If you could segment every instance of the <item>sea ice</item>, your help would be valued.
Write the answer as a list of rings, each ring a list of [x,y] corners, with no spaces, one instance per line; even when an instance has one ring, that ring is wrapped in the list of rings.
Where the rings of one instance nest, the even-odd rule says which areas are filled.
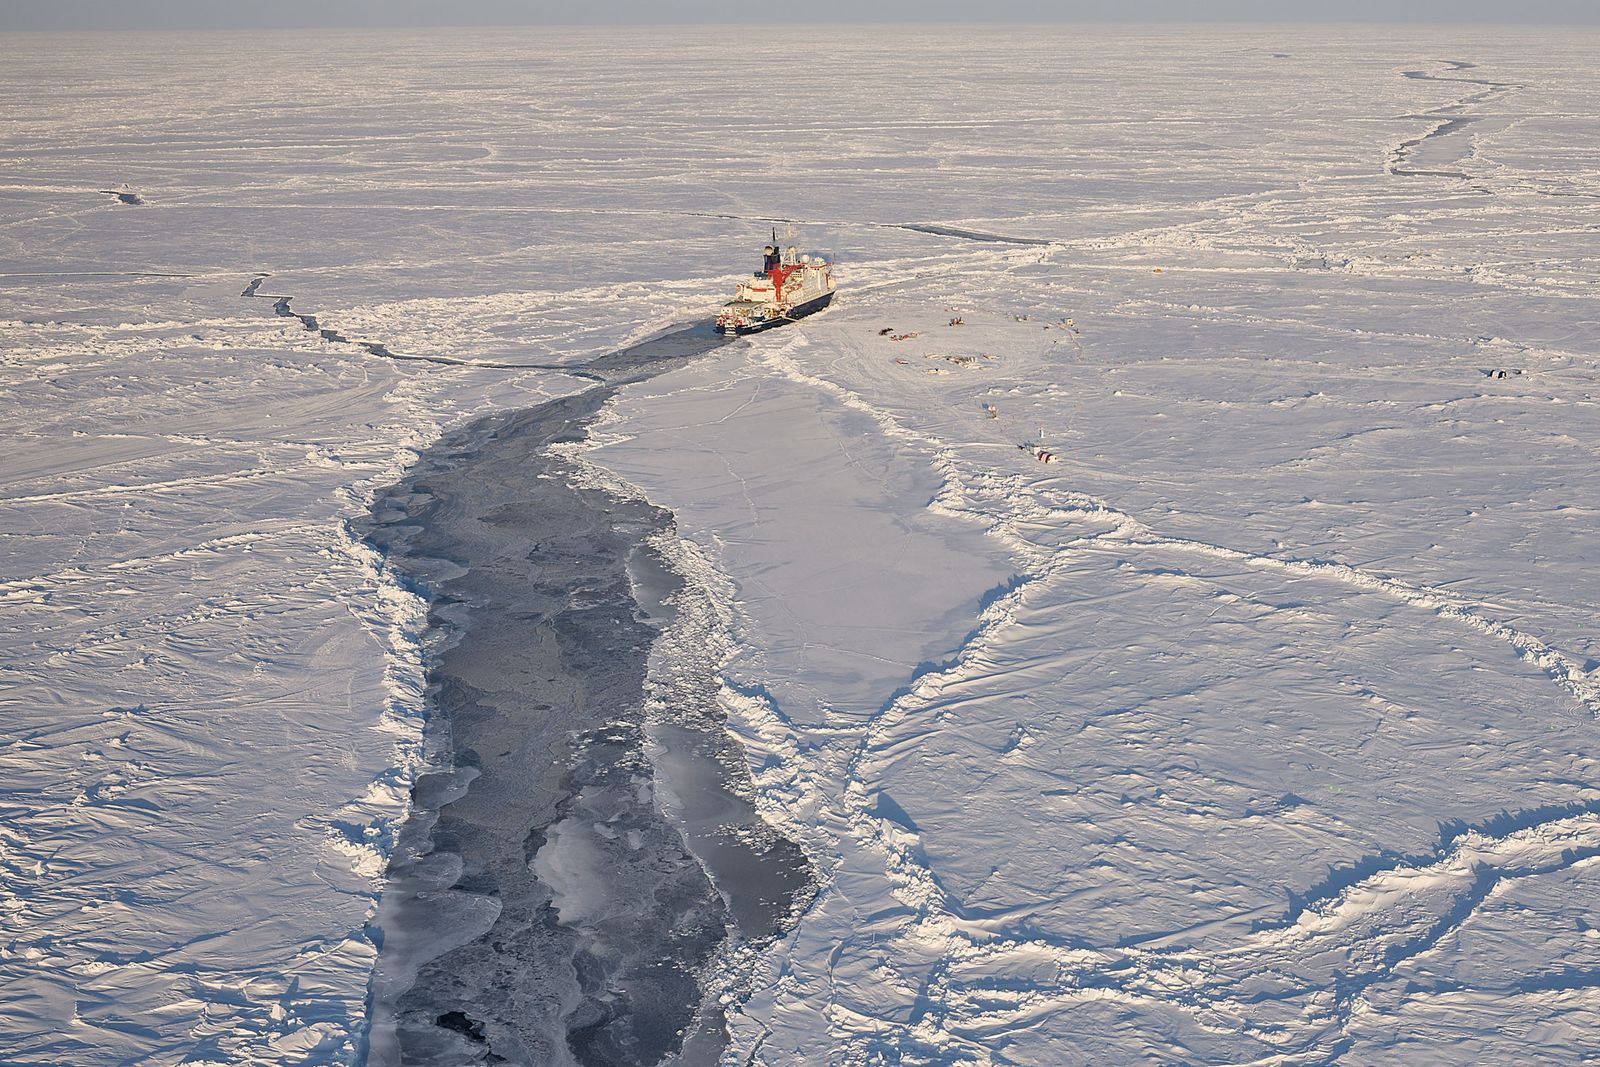
[[[1301,29],[802,31],[729,48],[706,32],[8,37],[0,258],[0,382],[10,436],[0,467],[5,725],[0,754],[0,1059],[20,1064],[360,1062],[374,949],[369,923],[418,761],[429,648],[423,601],[349,525],[447,429],[583,388],[571,366],[711,312],[773,225],[837,262],[841,293],[831,310],[621,392],[583,456],[678,516],[680,565],[724,631],[709,652],[764,815],[807,849],[822,885],[795,927],[722,975],[733,1062],[1578,1062],[1600,1054],[1592,900],[1600,834],[1594,743],[1600,689],[1595,286],[1600,269],[1593,32]],[[803,114],[740,105],[772,70],[791,71]]]

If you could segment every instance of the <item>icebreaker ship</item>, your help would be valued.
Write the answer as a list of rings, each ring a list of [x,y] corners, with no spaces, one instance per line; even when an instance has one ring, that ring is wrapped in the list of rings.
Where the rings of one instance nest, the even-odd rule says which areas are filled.
[[[739,283],[734,299],[724,305],[716,319],[715,329],[720,333],[746,334],[791,322],[828,306],[836,290],[830,264],[821,258],[799,254],[795,246],[780,248],[774,231],[773,242],[764,248],[762,268]]]

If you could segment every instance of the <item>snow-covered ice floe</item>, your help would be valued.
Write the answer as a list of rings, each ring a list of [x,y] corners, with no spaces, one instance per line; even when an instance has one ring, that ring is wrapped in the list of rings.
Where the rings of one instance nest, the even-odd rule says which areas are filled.
[[[695,586],[696,621],[763,817],[807,850],[821,887],[791,930],[715,973],[734,1063],[1475,1062],[1577,1062],[1600,1054],[1600,949],[1590,916],[1600,839],[1594,744],[1600,689],[1595,286],[1600,269],[1592,33],[1307,30],[801,33],[731,53],[697,35],[199,36],[180,45],[153,37],[19,36],[6,40],[0,338],[6,418],[0,768],[0,1061],[21,1063],[358,1062],[365,1056],[373,910],[420,758],[430,647],[425,596],[354,532],[370,501],[448,428],[586,388],[576,365],[714,308],[754,237],[791,222],[838,266],[833,308],[620,392],[580,455],[677,517],[663,556]],[[725,100],[794,51],[813,57],[812,123],[726,112]],[[698,655],[692,640],[654,649],[653,678]]]

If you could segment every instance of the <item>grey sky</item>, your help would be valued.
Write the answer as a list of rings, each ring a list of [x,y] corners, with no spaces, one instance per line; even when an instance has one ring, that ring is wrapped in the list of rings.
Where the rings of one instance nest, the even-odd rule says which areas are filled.
[[[725,20],[737,24],[775,20],[797,22],[1037,22],[1077,20],[1114,21],[1407,21],[1463,24],[1475,22],[1600,24],[1600,0],[1053,0],[811,0],[793,5],[753,0],[253,0],[0,0],[0,29],[221,28],[280,26],[389,26],[690,23]]]

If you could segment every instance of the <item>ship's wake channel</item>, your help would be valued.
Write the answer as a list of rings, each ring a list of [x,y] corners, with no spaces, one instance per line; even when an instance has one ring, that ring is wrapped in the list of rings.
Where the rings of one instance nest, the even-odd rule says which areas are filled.
[[[707,986],[708,972],[731,943],[767,938],[781,930],[812,879],[799,848],[760,822],[735,779],[746,768],[716,709],[713,665],[645,698],[651,646],[672,623],[681,579],[654,546],[671,531],[671,513],[583,478],[578,461],[550,446],[577,441],[620,383],[652,376],[722,343],[709,329],[696,326],[588,363],[602,384],[527,410],[481,419],[444,438],[375,507],[367,537],[429,593],[435,646],[430,672],[429,773],[419,779],[376,923],[380,949],[373,990],[372,1064],[632,1064],[715,1062],[725,1044],[720,1011]],[[714,825],[665,815],[651,755],[664,736],[699,769],[677,763],[671,777],[717,812]],[[678,797],[680,811],[698,807],[693,797]]]

